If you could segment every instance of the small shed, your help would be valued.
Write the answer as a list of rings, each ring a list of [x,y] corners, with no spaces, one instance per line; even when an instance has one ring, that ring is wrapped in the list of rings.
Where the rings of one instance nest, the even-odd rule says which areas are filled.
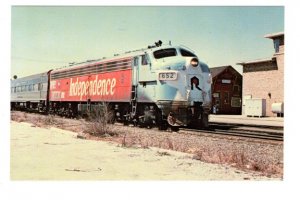
[[[229,66],[222,66],[218,67],[210,68],[212,76],[212,110],[211,108],[213,114],[225,114],[240,115],[242,111],[242,75],[236,70],[232,66],[228,65]]]

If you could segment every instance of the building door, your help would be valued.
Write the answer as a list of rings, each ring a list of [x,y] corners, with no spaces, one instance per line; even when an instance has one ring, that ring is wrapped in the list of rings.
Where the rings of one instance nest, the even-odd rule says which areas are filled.
[[[220,107],[220,113],[225,114],[230,114],[231,109],[230,98],[229,94],[231,94],[227,91],[223,91],[221,92]]]
[[[217,114],[221,111],[219,110],[220,108],[220,92],[214,92],[212,96],[212,106],[213,104],[212,108],[212,112],[213,114]]]

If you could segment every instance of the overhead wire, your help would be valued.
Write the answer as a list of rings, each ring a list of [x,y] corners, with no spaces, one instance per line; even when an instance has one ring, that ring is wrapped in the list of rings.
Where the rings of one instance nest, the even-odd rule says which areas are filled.
[[[54,61],[44,60],[36,59],[21,57],[16,56],[12,56],[11,59],[25,60],[27,61],[36,62],[51,63],[69,63],[69,61]]]

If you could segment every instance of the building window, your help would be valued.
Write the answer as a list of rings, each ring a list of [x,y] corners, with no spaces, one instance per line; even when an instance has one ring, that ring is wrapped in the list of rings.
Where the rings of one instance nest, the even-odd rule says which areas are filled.
[[[219,98],[219,94],[221,93],[215,92],[217,93],[213,93],[213,97],[215,98]]]
[[[239,95],[239,87],[240,89],[239,85],[234,85],[233,88],[233,94],[235,95]]]
[[[231,84],[231,80],[227,79],[223,79],[220,81],[224,84]]]
[[[232,97],[231,100],[231,107],[241,107],[241,98],[237,97]]]
[[[281,39],[278,38],[274,39],[274,45],[275,53],[278,53],[279,52],[280,40]]]

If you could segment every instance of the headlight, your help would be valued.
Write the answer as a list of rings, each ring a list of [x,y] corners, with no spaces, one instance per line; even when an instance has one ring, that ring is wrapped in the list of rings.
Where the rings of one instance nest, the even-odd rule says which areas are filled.
[[[212,77],[211,73],[209,73],[207,82],[208,84],[212,84]]]
[[[193,67],[197,67],[199,63],[198,59],[197,58],[193,58],[190,63]]]

